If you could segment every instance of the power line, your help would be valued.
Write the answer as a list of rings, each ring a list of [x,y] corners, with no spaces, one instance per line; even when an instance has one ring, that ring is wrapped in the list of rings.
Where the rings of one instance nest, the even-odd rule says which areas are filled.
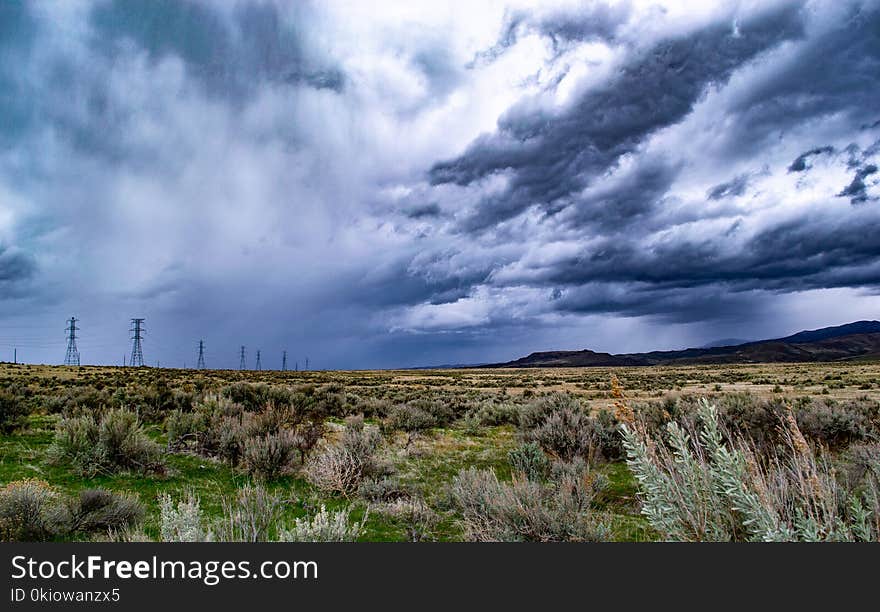
[[[71,317],[68,321],[68,327],[66,328],[68,341],[64,365],[69,366],[80,366],[80,358],[76,343],[76,331],[80,329],[76,325],[77,318]]]
[[[200,339],[199,344],[199,352],[197,369],[202,370],[206,368],[205,364],[204,353],[204,341]]]
[[[132,338],[133,342],[129,366],[136,367],[143,366],[144,364],[142,348],[142,336],[143,330],[142,325],[145,320],[144,318],[132,318],[131,322],[133,326],[130,330],[133,334]]]

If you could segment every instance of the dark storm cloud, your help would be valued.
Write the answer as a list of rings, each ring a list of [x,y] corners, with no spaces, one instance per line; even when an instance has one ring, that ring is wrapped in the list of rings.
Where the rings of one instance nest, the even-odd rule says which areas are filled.
[[[795,55],[787,61],[781,62],[772,79],[760,80],[741,94],[736,103],[728,109],[729,119],[738,126],[730,141],[730,155],[751,156],[773,141],[808,122],[837,115],[847,119],[852,131],[876,119],[877,80],[880,68],[880,8],[874,3],[839,3],[840,12],[828,23],[824,23],[813,36],[802,44]],[[819,147],[819,154],[827,153],[826,147]]]
[[[367,5],[347,2],[86,0],[50,10],[40,3],[0,2],[0,244],[0,293],[61,311],[24,316],[53,331],[71,314],[81,316],[90,361],[117,359],[116,337],[125,349],[128,316],[147,316],[149,359],[193,361],[199,337],[208,340],[211,365],[235,365],[240,344],[277,361],[283,349],[320,367],[395,366],[510,359],[547,340],[544,349],[574,343],[618,352],[625,341],[647,348],[686,337],[683,324],[702,324],[720,338],[715,321],[773,328],[772,306],[790,299],[803,310],[814,290],[845,288],[853,302],[877,305],[860,294],[880,294],[880,208],[866,203],[876,194],[879,142],[876,101],[880,95],[880,21],[876,2],[721,3],[697,11],[594,1],[561,8],[534,5],[528,10],[486,3]],[[837,297],[818,308],[833,318],[850,316]],[[0,316],[20,309],[18,301],[0,299]],[[722,335],[752,337],[733,326]]]
[[[304,84],[312,87],[341,90],[345,79],[338,69],[323,65],[306,51],[299,23],[292,24],[284,21],[276,5],[268,3],[237,3],[230,18],[222,14],[219,7],[193,0],[158,0],[134,4],[121,0],[96,5],[92,15],[92,22],[96,32],[95,45],[111,56],[118,52],[120,45],[132,42],[149,53],[155,61],[171,54],[182,59],[193,76],[199,79],[212,94],[235,98],[254,92],[259,83]]]
[[[612,285],[607,284],[581,285],[568,290],[552,304],[557,311],[566,313],[620,315],[628,317],[653,317],[669,323],[686,323],[705,320],[732,319],[746,320],[758,313],[763,306],[763,300],[756,297],[755,293],[747,291],[732,292],[722,284],[685,289],[679,288],[665,288],[637,283],[619,283]]]
[[[802,34],[802,19],[799,7],[789,6],[740,24],[740,35],[734,37],[729,24],[714,24],[694,33],[664,41],[636,55],[606,84],[588,92],[559,117],[513,108],[499,122],[497,133],[480,137],[461,157],[434,165],[430,172],[431,184],[453,183],[464,186],[496,173],[510,175],[510,185],[506,193],[486,200],[465,224],[469,231],[479,231],[517,215],[531,206],[548,206],[583,189],[609,169],[624,155],[632,152],[651,134],[680,120],[688,114],[707,86],[725,82],[733,71],[765,50]]]
[[[868,201],[869,197],[867,193],[867,186],[864,179],[877,172],[879,168],[873,164],[868,164],[858,169],[851,183],[839,193],[839,197],[849,197],[852,204],[862,203]]]
[[[707,192],[706,197],[711,200],[719,200],[730,197],[738,197],[745,193],[750,181],[750,175],[746,174],[741,174],[726,182],[717,185],[711,188]]]
[[[834,148],[831,146],[825,146],[812,149],[798,156],[788,168],[788,172],[805,172],[809,167],[807,163],[810,158],[816,156],[834,153]]]
[[[765,289],[776,290],[800,290],[859,285],[874,285],[880,283],[880,233],[861,231],[866,219],[856,217],[831,221],[826,218],[799,219],[765,229],[749,239],[740,248],[730,249],[714,238],[701,241],[677,241],[652,247],[610,239],[594,247],[591,252],[559,262],[534,278],[547,286],[578,286],[599,283],[637,283],[642,285],[641,294],[645,296],[655,289],[663,296],[667,290],[723,285],[738,291]],[[643,308],[651,309],[652,300],[647,299]]]
[[[29,12],[26,2],[14,0],[0,3],[0,144],[12,142],[25,131],[32,120],[31,111],[33,101],[28,99],[20,70],[21,66],[26,65],[38,28],[37,22]]]
[[[0,287],[6,288],[14,284],[28,279],[32,277],[36,270],[36,265],[32,257],[28,255],[0,245]]]

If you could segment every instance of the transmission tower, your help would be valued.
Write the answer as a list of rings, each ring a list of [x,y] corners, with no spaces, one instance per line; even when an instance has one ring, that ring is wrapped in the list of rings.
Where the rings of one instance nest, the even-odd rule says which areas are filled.
[[[142,348],[142,335],[144,331],[142,325],[145,320],[144,318],[132,318],[131,320],[132,326],[131,330],[133,342],[129,365],[133,367],[139,367],[144,365],[144,362]]]
[[[66,328],[68,341],[64,365],[70,366],[79,365],[79,353],[76,344],[76,331],[80,329],[76,325],[76,317],[71,317],[68,321],[68,327]]]
[[[255,368],[257,371],[261,371],[261,351],[257,349],[256,354],[256,361]]]
[[[305,370],[308,371],[309,369],[309,359],[307,356],[305,359]]]
[[[206,368],[205,364],[204,353],[204,341],[200,339],[199,344],[199,352],[197,369],[202,370]]]
[[[245,346],[241,346],[240,353],[240,370],[245,370],[246,368],[245,350]]]
[[[286,350],[282,352],[282,371],[286,371],[287,369],[287,352]]]

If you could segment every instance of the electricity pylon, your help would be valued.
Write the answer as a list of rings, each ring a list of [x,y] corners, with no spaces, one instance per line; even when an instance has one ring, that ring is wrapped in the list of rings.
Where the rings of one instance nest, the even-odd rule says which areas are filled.
[[[287,352],[285,349],[282,353],[282,371],[286,371],[287,369]]]
[[[199,351],[197,369],[202,370],[206,368],[205,364],[204,353],[204,341],[200,339],[199,344]]]
[[[68,326],[66,330],[68,334],[67,338],[68,342],[64,364],[68,366],[79,365],[79,353],[76,344],[76,331],[80,329],[76,325],[76,317],[71,317],[68,322]]]
[[[261,351],[257,349],[256,354],[256,361],[255,368],[257,371],[261,371]]]
[[[133,326],[129,331],[133,333],[132,337],[133,343],[129,365],[135,367],[139,367],[144,365],[144,362],[142,348],[142,334],[144,330],[142,325],[145,320],[144,318],[132,318],[131,322]]]
[[[245,370],[246,368],[245,350],[245,346],[242,345],[240,351],[240,370]]]

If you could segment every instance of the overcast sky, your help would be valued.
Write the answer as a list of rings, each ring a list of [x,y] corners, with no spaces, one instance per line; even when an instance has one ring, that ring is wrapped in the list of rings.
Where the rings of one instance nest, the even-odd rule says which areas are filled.
[[[615,353],[692,346],[727,337],[754,339],[880,316],[880,14],[879,2],[551,2],[437,1],[203,2],[196,0],[0,2],[0,358],[59,364],[65,356],[65,318],[78,317],[82,363],[119,363],[130,350],[129,317],[145,317],[144,355],[149,364],[194,366],[199,339],[205,339],[208,367],[238,367],[238,346],[246,345],[249,365],[260,348],[264,368],[280,368],[281,351],[316,368],[374,368],[509,360],[537,350],[591,348]]]

